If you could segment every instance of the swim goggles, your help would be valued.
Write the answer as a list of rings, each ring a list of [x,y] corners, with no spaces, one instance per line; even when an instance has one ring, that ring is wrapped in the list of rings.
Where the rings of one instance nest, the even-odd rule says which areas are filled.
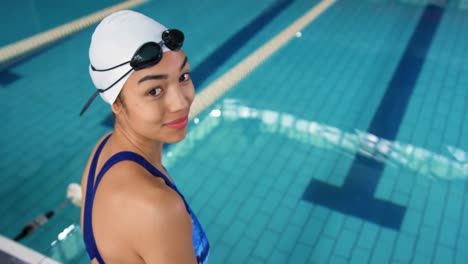
[[[158,43],[154,42],[148,42],[139,47],[134,54],[130,60],[109,68],[105,69],[96,69],[92,64],[90,68],[94,71],[103,72],[115,69],[124,65],[130,63],[131,69],[123,75],[117,80],[108,87],[104,89],[98,89],[91,97],[87,102],[81,111],[80,116],[84,113],[97,96],[99,93],[103,93],[111,88],[126,76],[133,70],[137,71],[143,69],[151,67],[159,63],[162,58],[163,54],[162,46],[163,44],[172,51],[176,51],[181,49],[183,45],[184,38],[184,34],[180,30],[174,29],[170,29],[162,32],[162,41]]]

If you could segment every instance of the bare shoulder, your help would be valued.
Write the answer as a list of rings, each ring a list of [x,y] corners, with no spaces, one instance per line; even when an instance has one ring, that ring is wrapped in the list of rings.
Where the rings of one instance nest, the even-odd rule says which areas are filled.
[[[100,212],[94,215],[106,231],[105,237],[112,237],[111,241],[119,240],[125,242],[119,246],[131,251],[146,263],[195,263],[195,255],[192,243],[192,226],[190,217],[186,210],[184,202],[180,196],[168,186],[164,182],[161,178],[155,177],[138,164],[130,161],[123,161],[111,168],[106,176],[109,180],[100,184],[104,189],[97,191],[95,203]]]
[[[99,186],[99,190],[96,195],[96,202],[100,201],[106,204],[106,208],[113,208],[117,211],[130,217],[143,213],[148,217],[152,214],[161,211],[168,213],[173,211],[185,213],[185,206],[183,201],[179,195],[166,184],[162,178],[156,177],[151,174],[142,166],[132,161],[121,161],[112,167],[106,174]]]
[[[107,177],[112,177],[112,183],[110,180],[106,189],[114,191],[106,196],[109,198],[107,199],[117,201],[119,205],[131,203],[131,206],[120,208],[122,210],[129,210],[129,213],[143,213],[147,216],[151,216],[152,212],[159,216],[159,211],[163,210],[166,214],[173,213],[179,213],[186,214],[185,205],[181,197],[172,189],[166,184],[162,178],[156,177],[149,172],[142,166],[132,161],[122,161],[112,167],[108,172]]]

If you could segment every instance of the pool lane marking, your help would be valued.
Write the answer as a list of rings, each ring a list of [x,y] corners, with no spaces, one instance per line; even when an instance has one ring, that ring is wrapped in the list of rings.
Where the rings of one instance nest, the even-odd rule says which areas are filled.
[[[72,34],[96,23],[103,19],[106,16],[117,11],[130,8],[143,3],[146,0],[132,0],[128,1],[125,1],[119,4],[109,7],[97,12],[46,31],[16,42],[5,46],[0,49],[0,65],[6,63],[19,57],[27,55],[40,48]]]
[[[232,68],[214,81],[208,86],[197,94],[191,108],[189,118],[192,119],[214,103],[219,98],[235,86],[239,82],[282,47],[300,31],[312,22],[337,1],[335,0],[323,0],[315,6],[307,11],[306,13],[270,40]]]
[[[227,61],[236,54],[236,52],[250,40],[256,36],[259,32],[273,21],[278,15],[286,10],[295,0],[277,0],[268,6],[258,15],[248,23],[244,24],[243,27],[225,41],[199,63],[191,72],[193,83],[196,89],[203,87],[204,82],[213,74],[213,69],[216,69],[220,67]]]
[[[305,200],[309,201],[346,214],[351,215],[387,228],[399,231],[406,211],[406,207],[393,202],[380,199],[374,197],[386,164],[382,162],[360,155],[356,155],[341,187],[314,179],[309,184],[303,196]],[[444,12],[444,8],[430,3],[423,11],[396,69],[392,77],[370,124],[367,132],[381,138],[391,141],[395,140],[412,94],[434,37]]]

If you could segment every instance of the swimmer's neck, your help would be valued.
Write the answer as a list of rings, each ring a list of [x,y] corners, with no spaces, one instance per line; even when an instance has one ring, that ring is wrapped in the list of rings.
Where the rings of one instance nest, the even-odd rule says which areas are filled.
[[[124,129],[116,125],[112,134],[110,141],[112,151],[130,151],[135,152],[141,155],[146,159],[153,165],[157,167],[162,167],[162,155],[163,143],[146,138],[130,131]]]

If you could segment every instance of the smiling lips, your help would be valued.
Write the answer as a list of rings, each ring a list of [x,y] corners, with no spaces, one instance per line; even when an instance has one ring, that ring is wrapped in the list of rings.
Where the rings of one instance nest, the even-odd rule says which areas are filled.
[[[165,124],[165,126],[169,127],[170,128],[177,129],[181,129],[186,127],[188,123],[188,116],[184,116],[186,117],[180,118],[178,119]]]

